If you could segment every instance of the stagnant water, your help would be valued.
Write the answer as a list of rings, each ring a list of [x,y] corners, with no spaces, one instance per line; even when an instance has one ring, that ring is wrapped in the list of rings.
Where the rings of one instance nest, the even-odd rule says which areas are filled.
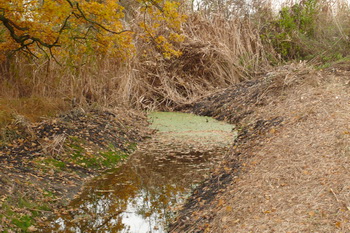
[[[151,233],[166,232],[166,227],[173,217],[176,210],[189,194],[191,189],[205,178],[211,166],[221,159],[226,152],[234,137],[233,126],[210,118],[181,113],[168,113],[154,112],[148,116],[152,123],[151,127],[160,131],[153,138],[141,144],[136,152],[124,163],[117,168],[95,179],[86,186],[82,194],[68,205],[69,214],[65,214],[53,220],[49,232],[116,232]]]

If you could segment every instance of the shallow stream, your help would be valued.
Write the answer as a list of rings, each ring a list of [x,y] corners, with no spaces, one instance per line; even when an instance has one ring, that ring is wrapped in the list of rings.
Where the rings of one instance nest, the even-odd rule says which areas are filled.
[[[166,227],[173,217],[177,209],[183,203],[193,187],[204,179],[208,174],[209,169],[223,157],[227,151],[234,138],[233,126],[207,117],[201,117],[190,114],[180,113],[153,112],[149,115],[150,127],[159,130],[152,138],[140,144],[137,151],[118,167],[93,180],[86,186],[81,195],[69,204],[69,214],[63,214],[51,223],[51,232],[116,232],[151,233],[166,232]]]

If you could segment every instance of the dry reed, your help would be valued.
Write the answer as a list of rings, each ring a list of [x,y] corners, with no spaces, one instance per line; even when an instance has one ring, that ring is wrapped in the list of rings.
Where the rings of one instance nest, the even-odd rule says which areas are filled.
[[[176,46],[183,55],[170,59],[166,59],[160,55],[155,47],[150,43],[142,42],[136,35],[135,40],[136,52],[133,57],[125,61],[121,61],[97,54],[87,56],[84,63],[74,65],[61,66],[53,61],[41,60],[30,60],[17,54],[1,65],[0,90],[0,98],[26,98],[34,96],[45,99],[56,99],[63,100],[70,106],[96,104],[106,106],[126,105],[144,109],[156,108],[163,109],[168,109],[180,104],[188,103],[208,92],[251,78],[270,69],[271,64],[280,64],[280,56],[276,51],[271,40],[262,40],[262,33],[269,29],[271,33],[275,33],[274,28],[268,27],[275,24],[277,19],[276,12],[267,1],[259,4],[255,3],[249,7],[255,10],[236,13],[230,11],[222,14],[218,11],[202,12],[204,11],[191,12],[187,9],[189,17],[183,28],[186,39],[185,43]],[[324,62],[330,56],[344,57],[348,50],[345,46],[350,28],[345,24],[349,17],[349,10],[347,5],[340,1],[336,7],[334,1],[322,1],[318,19],[322,19],[316,24],[317,32],[315,38],[295,40],[313,57],[313,61]],[[132,28],[136,28],[138,22],[143,17],[134,10],[133,15],[134,19]],[[330,25],[329,27],[322,26],[323,24]]]

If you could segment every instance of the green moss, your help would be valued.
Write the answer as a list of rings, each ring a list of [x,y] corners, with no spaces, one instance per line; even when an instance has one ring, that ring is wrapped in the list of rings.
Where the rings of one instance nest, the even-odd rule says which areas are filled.
[[[339,53],[334,53],[333,55],[329,55],[327,56],[321,57],[321,60],[324,62],[320,65],[315,68],[320,70],[328,68],[335,65],[339,63],[345,62],[349,62],[350,61],[350,57],[349,56],[345,57],[341,56],[343,55]]]
[[[54,198],[55,196],[53,192],[46,190],[43,192],[43,194],[45,197]]]
[[[23,215],[25,216],[22,216],[18,218],[14,218],[12,219],[12,223],[20,229],[26,231],[33,223],[34,222],[32,217],[28,215]]]
[[[2,210],[3,210],[5,215],[8,216],[13,216],[14,212],[12,211],[11,206],[8,202],[8,200],[7,200],[2,204],[1,208],[2,206]]]
[[[51,165],[57,168],[62,169],[66,167],[66,163],[63,162],[53,158],[47,158],[43,160],[42,163],[46,164]]]
[[[129,146],[128,144],[127,148],[130,153],[136,150],[137,148],[137,143],[129,143]]]
[[[9,197],[4,202],[1,207],[3,213],[0,218],[4,218],[10,221],[11,225],[6,227],[8,231],[16,229],[16,232],[26,232],[29,227],[35,224],[35,218],[41,215],[40,211],[51,211],[50,207],[46,204],[40,203],[36,203],[35,200],[29,200],[23,197],[21,198],[13,198]],[[24,215],[15,211],[15,209],[26,209],[27,214]]]
[[[101,161],[103,165],[107,167],[111,167],[111,166],[116,164],[122,160],[128,157],[128,155],[127,154],[120,151],[114,150],[113,149],[108,151],[102,152],[100,152],[100,156],[102,156],[102,161]]]
[[[68,145],[69,151],[68,162],[72,163],[88,168],[108,168],[112,167],[116,164],[123,159],[127,158],[128,154],[135,150],[136,144],[131,142],[127,147],[127,151],[123,151],[115,147],[111,143],[105,150],[99,151],[93,151],[90,149],[88,150],[84,147],[88,144],[83,140],[72,136],[71,141]]]

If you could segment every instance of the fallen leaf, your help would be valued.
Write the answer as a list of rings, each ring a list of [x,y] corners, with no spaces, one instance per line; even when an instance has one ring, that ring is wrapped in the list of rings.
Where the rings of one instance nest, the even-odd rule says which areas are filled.
[[[34,232],[38,230],[35,226],[31,226],[29,227],[28,227],[27,231],[30,232]]]
[[[223,205],[224,203],[224,202],[221,198],[218,202],[217,207],[219,207]]]
[[[337,228],[341,228],[342,223],[338,221],[338,222],[335,223],[335,225]]]
[[[233,209],[232,206],[227,206],[226,208],[226,212],[232,212]]]

